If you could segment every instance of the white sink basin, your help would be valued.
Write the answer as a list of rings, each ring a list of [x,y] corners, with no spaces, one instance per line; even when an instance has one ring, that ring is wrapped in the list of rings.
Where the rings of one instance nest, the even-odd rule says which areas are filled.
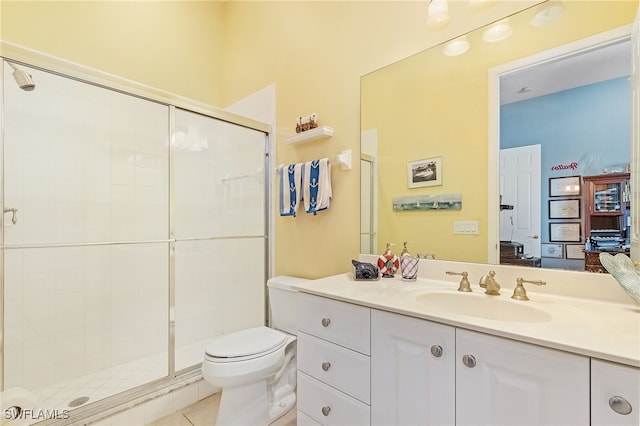
[[[453,293],[434,292],[432,293],[425,293],[416,297],[417,302],[429,307],[439,310],[461,315],[492,320],[510,322],[521,322],[532,323],[549,322],[553,318],[548,313],[521,301],[515,301],[504,295],[498,296],[491,296],[483,294]]]

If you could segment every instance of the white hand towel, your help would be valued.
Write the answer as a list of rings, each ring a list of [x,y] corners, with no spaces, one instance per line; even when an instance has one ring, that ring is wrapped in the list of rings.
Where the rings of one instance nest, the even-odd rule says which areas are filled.
[[[296,211],[301,198],[302,188],[302,163],[280,167],[279,171],[280,179],[280,216],[296,216]]]
[[[304,163],[303,178],[303,199],[306,212],[315,214],[319,211],[328,209],[332,195],[331,182],[331,161],[327,158]]]

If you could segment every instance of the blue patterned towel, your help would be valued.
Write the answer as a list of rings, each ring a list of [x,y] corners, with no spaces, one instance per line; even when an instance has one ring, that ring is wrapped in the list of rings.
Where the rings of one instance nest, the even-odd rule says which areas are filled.
[[[322,159],[304,163],[303,173],[303,199],[306,212],[315,214],[319,211],[326,210],[329,206],[332,195],[331,182],[331,162],[327,157]]]
[[[296,211],[301,198],[302,186],[302,163],[297,164],[291,164],[286,166],[282,166],[279,170],[280,182],[280,216],[296,216]]]

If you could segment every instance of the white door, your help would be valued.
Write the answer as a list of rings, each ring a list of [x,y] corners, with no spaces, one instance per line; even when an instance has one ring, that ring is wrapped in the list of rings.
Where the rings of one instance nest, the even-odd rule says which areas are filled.
[[[466,330],[456,329],[456,426],[472,425],[549,426],[589,425],[590,407],[589,357],[581,356]]]
[[[513,206],[513,209],[500,209],[500,240],[518,242],[524,244],[524,254],[540,258],[540,243],[541,179],[541,145],[537,144],[522,147],[505,149],[500,150],[499,176],[501,201],[501,205]]]

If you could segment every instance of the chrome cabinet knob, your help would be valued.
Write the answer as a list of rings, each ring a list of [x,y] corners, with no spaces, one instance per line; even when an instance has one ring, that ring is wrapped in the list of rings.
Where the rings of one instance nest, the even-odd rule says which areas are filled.
[[[443,354],[443,348],[439,345],[432,345],[430,349],[431,354],[435,357],[438,358],[442,356]]]
[[[328,327],[330,325],[331,321],[329,318],[323,318],[321,321],[322,326],[324,327]]]
[[[331,411],[331,408],[328,406],[323,406],[321,410],[323,415],[325,416],[325,417],[329,415]]]
[[[476,360],[474,356],[472,355],[464,355],[462,358],[463,364],[469,368],[474,368],[476,365]]]
[[[623,415],[629,415],[632,411],[632,407],[630,403],[624,398],[620,396],[614,396],[609,399],[609,405],[612,410],[617,413]]]
[[[331,363],[327,361],[326,361],[321,364],[321,366],[322,370],[326,372],[327,371],[330,369],[331,365]]]

